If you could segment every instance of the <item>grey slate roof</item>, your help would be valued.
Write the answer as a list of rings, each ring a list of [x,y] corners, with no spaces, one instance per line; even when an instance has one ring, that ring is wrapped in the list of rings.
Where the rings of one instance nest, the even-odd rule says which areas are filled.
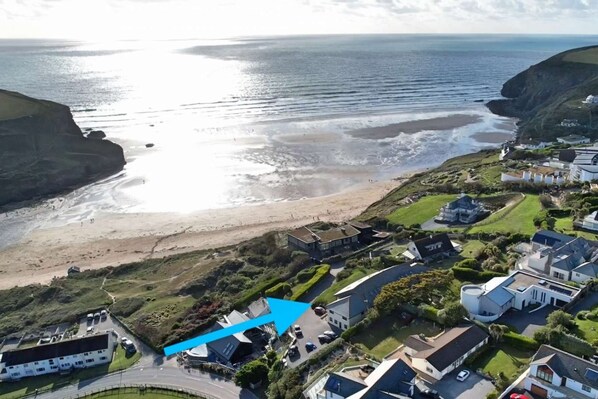
[[[72,355],[105,349],[108,349],[109,338],[107,333],[82,337],[84,338],[65,340],[53,343],[40,345],[24,349],[4,352],[1,357],[2,361],[7,367],[17,365]]]
[[[595,389],[598,389],[598,365],[548,345],[541,345],[534,356],[531,364],[541,365],[546,364],[556,373],[561,377],[565,377],[579,382],[585,385],[590,386]]]
[[[552,254],[553,260],[551,266],[563,270],[570,271],[590,259],[594,249],[590,242],[584,238],[578,237],[557,248]]]
[[[475,203],[473,199],[468,195],[465,195],[461,197],[456,199],[455,200],[448,203],[447,206],[450,209],[476,209],[479,205]]]
[[[593,277],[593,278],[598,276],[598,264],[591,262],[585,262],[579,266],[574,269],[573,270],[573,271],[584,275]]]
[[[351,377],[350,375],[338,372],[329,373],[329,377],[325,384],[324,389],[329,392],[332,392],[345,398],[349,397],[349,396],[366,388],[367,386],[364,381],[357,378]]]
[[[455,327],[447,331],[432,341],[425,341],[431,343],[433,348],[418,352],[412,357],[425,359],[440,372],[441,372],[458,359],[487,338],[488,334],[478,327],[473,324],[468,326],[463,326]]]
[[[238,347],[243,344],[249,344],[253,343],[242,333],[236,333],[236,334],[211,342],[207,344],[209,348],[218,354],[225,359],[230,360],[233,356]],[[217,321],[211,331],[216,331],[230,326],[230,324]]]
[[[422,258],[425,258],[439,254],[450,251],[454,249],[453,245],[450,239],[446,233],[441,233],[443,234],[439,234],[414,241],[414,243],[418,251]]]
[[[579,153],[575,158],[573,162],[574,164],[579,165],[593,165],[598,154],[592,153]]]
[[[531,240],[532,242],[551,247],[557,245],[557,247],[573,240],[575,238],[563,234],[557,233],[553,231],[547,230],[542,230],[537,232],[533,235]]]

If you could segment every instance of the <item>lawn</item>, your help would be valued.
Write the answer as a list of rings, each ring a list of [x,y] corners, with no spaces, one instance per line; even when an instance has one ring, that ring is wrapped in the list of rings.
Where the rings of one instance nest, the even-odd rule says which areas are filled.
[[[596,240],[596,234],[590,232],[579,230],[574,230],[573,225],[573,217],[569,216],[569,217],[556,218],[555,225],[555,231],[562,232],[562,233],[574,236],[583,237],[590,240]]]
[[[371,273],[372,271],[367,270],[359,268],[356,268],[350,276],[340,281],[335,282],[332,286],[327,289],[320,294],[314,301],[316,303],[328,304],[336,299],[334,294],[348,285]]]
[[[465,257],[466,258],[473,258],[475,253],[480,249],[484,248],[486,244],[483,242],[479,240],[471,240],[466,242],[466,243],[462,245],[462,249],[461,256]]]
[[[442,331],[441,328],[431,322],[421,319],[417,319],[407,326],[402,325],[396,316],[389,316],[380,319],[375,322],[364,331],[351,338],[351,342],[365,351],[378,359],[382,359],[399,346],[408,336],[422,333],[429,337],[438,335]]]
[[[57,389],[66,385],[76,384],[80,381],[96,377],[111,372],[122,370],[132,366],[136,362],[140,359],[141,355],[139,352],[130,357],[126,358],[124,349],[118,345],[112,361],[109,365],[105,365],[79,370],[70,375],[66,375],[50,374],[37,377],[26,378],[20,381],[14,382],[4,382],[0,383],[0,399],[7,399],[20,398],[29,393],[34,392],[37,388],[40,392],[46,390]]]
[[[415,224],[421,224],[431,219],[438,214],[440,208],[448,202],[453,200],[458,196],[452,195],[442,194],[444,195],[436,195],[426,196],[420,199],[416,202],[405,207],[400,208],[386,217],[392,223],[408,226]]]
[[[533,219],[541,210],[541,206],[537,195],[527,194],[524,199],[512,205],[493,214],[486,219],[476,224],[469,229],[468,233],[474,234],[477,233],[494,233],[498,232],[507,233],[521,233],[531,235],[535,233],[536,229],[533,223]]]
[[[575,321],[577,327],[574,332],[579,336],[588,342],[592,343],[598,339],[598,321],[594,320],[587,319],[583,320],[576,318]]]
[[[490,349],[475,360],[471,367],[475,370],[481,369],[486,373],[491,375],[496,378],[501,371],[508,379],[512,379],[516,377],[520,374],[520,367],[529,365],[530,359],[534,353],[530,351],[523,351],[503,344],[498,347]]]

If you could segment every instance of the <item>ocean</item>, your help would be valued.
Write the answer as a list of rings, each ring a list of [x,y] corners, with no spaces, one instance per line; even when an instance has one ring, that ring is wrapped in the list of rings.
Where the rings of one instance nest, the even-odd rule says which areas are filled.
[[[339,35],[317,36],[249,38],[219,40],[127,41],[107,43],[88,43],[45,40],[0,40],[0,87],[71,106],[75,121],[84,129],[100,129],[124,148],[128,164],[122,173],[64,196],[71,206],[56,219],[60,223],[77,221],[99,212],[181,212],[327,195],[373,180],[388,179],[408,171],[435,166],[449,157],[497,145],[496,139],[483,140],[484,132],[506,137],[513,131],[513,121],[490,114],[482,103],[500,96],[501,85],[515,74],[563,50],[597,43],[597,36],[432,35]],[[419,130],[373,138],[348,134],[354,130],[374,128],[410,121],[453,117],[471,117],[445,129],[433,128],[422,122]]]

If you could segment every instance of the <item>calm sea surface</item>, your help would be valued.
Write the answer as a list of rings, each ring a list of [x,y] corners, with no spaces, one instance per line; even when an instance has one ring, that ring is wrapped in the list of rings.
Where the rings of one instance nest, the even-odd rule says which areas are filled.
[[[100,129],[125,148],[128,164],[124,172],[113,179],[78,190],[68,198],[73,203],[69,221],[96,211],[188,211],[248,203],[293,199],[329,194],[372,179],[388,178],[408,170],[438,164],[446,158],[488,146],[469,137],[475,133],[505,131],[505,120],[489,114],[480,101],[499,97],[502,83],[523,69],[565,49],[598,43],[598,37],[570,36],[368,35],[364,36],[333,36],[141,42],[85,43],[36,40],[0,40],[0,87],[69,105],[80,127]],[[348,130],[448,115],[456,113],[479,115],[479,123],[448,131],[424,132],[379,140],[357,139],[343,133]],[[144,147],[149,142],[156,144],[152,149]]]

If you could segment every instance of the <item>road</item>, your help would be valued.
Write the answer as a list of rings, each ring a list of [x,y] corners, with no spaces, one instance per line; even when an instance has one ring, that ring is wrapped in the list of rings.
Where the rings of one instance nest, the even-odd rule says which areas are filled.
[[[128,370],[88,380],[54,391],[37,395],[37,399],[66,399],[87,394],[99,390],[120,385],[139,385],[144,384],[151,385],[170,386],[176,389],[188,389],[205,395],[209,398],[228,399],[258,399],[252,392],[238,387],[232,382],[215,375],[200,372],[196,370],[186,370],[180,367],[167,366],[161,367],[146,367],[136,366]]]

